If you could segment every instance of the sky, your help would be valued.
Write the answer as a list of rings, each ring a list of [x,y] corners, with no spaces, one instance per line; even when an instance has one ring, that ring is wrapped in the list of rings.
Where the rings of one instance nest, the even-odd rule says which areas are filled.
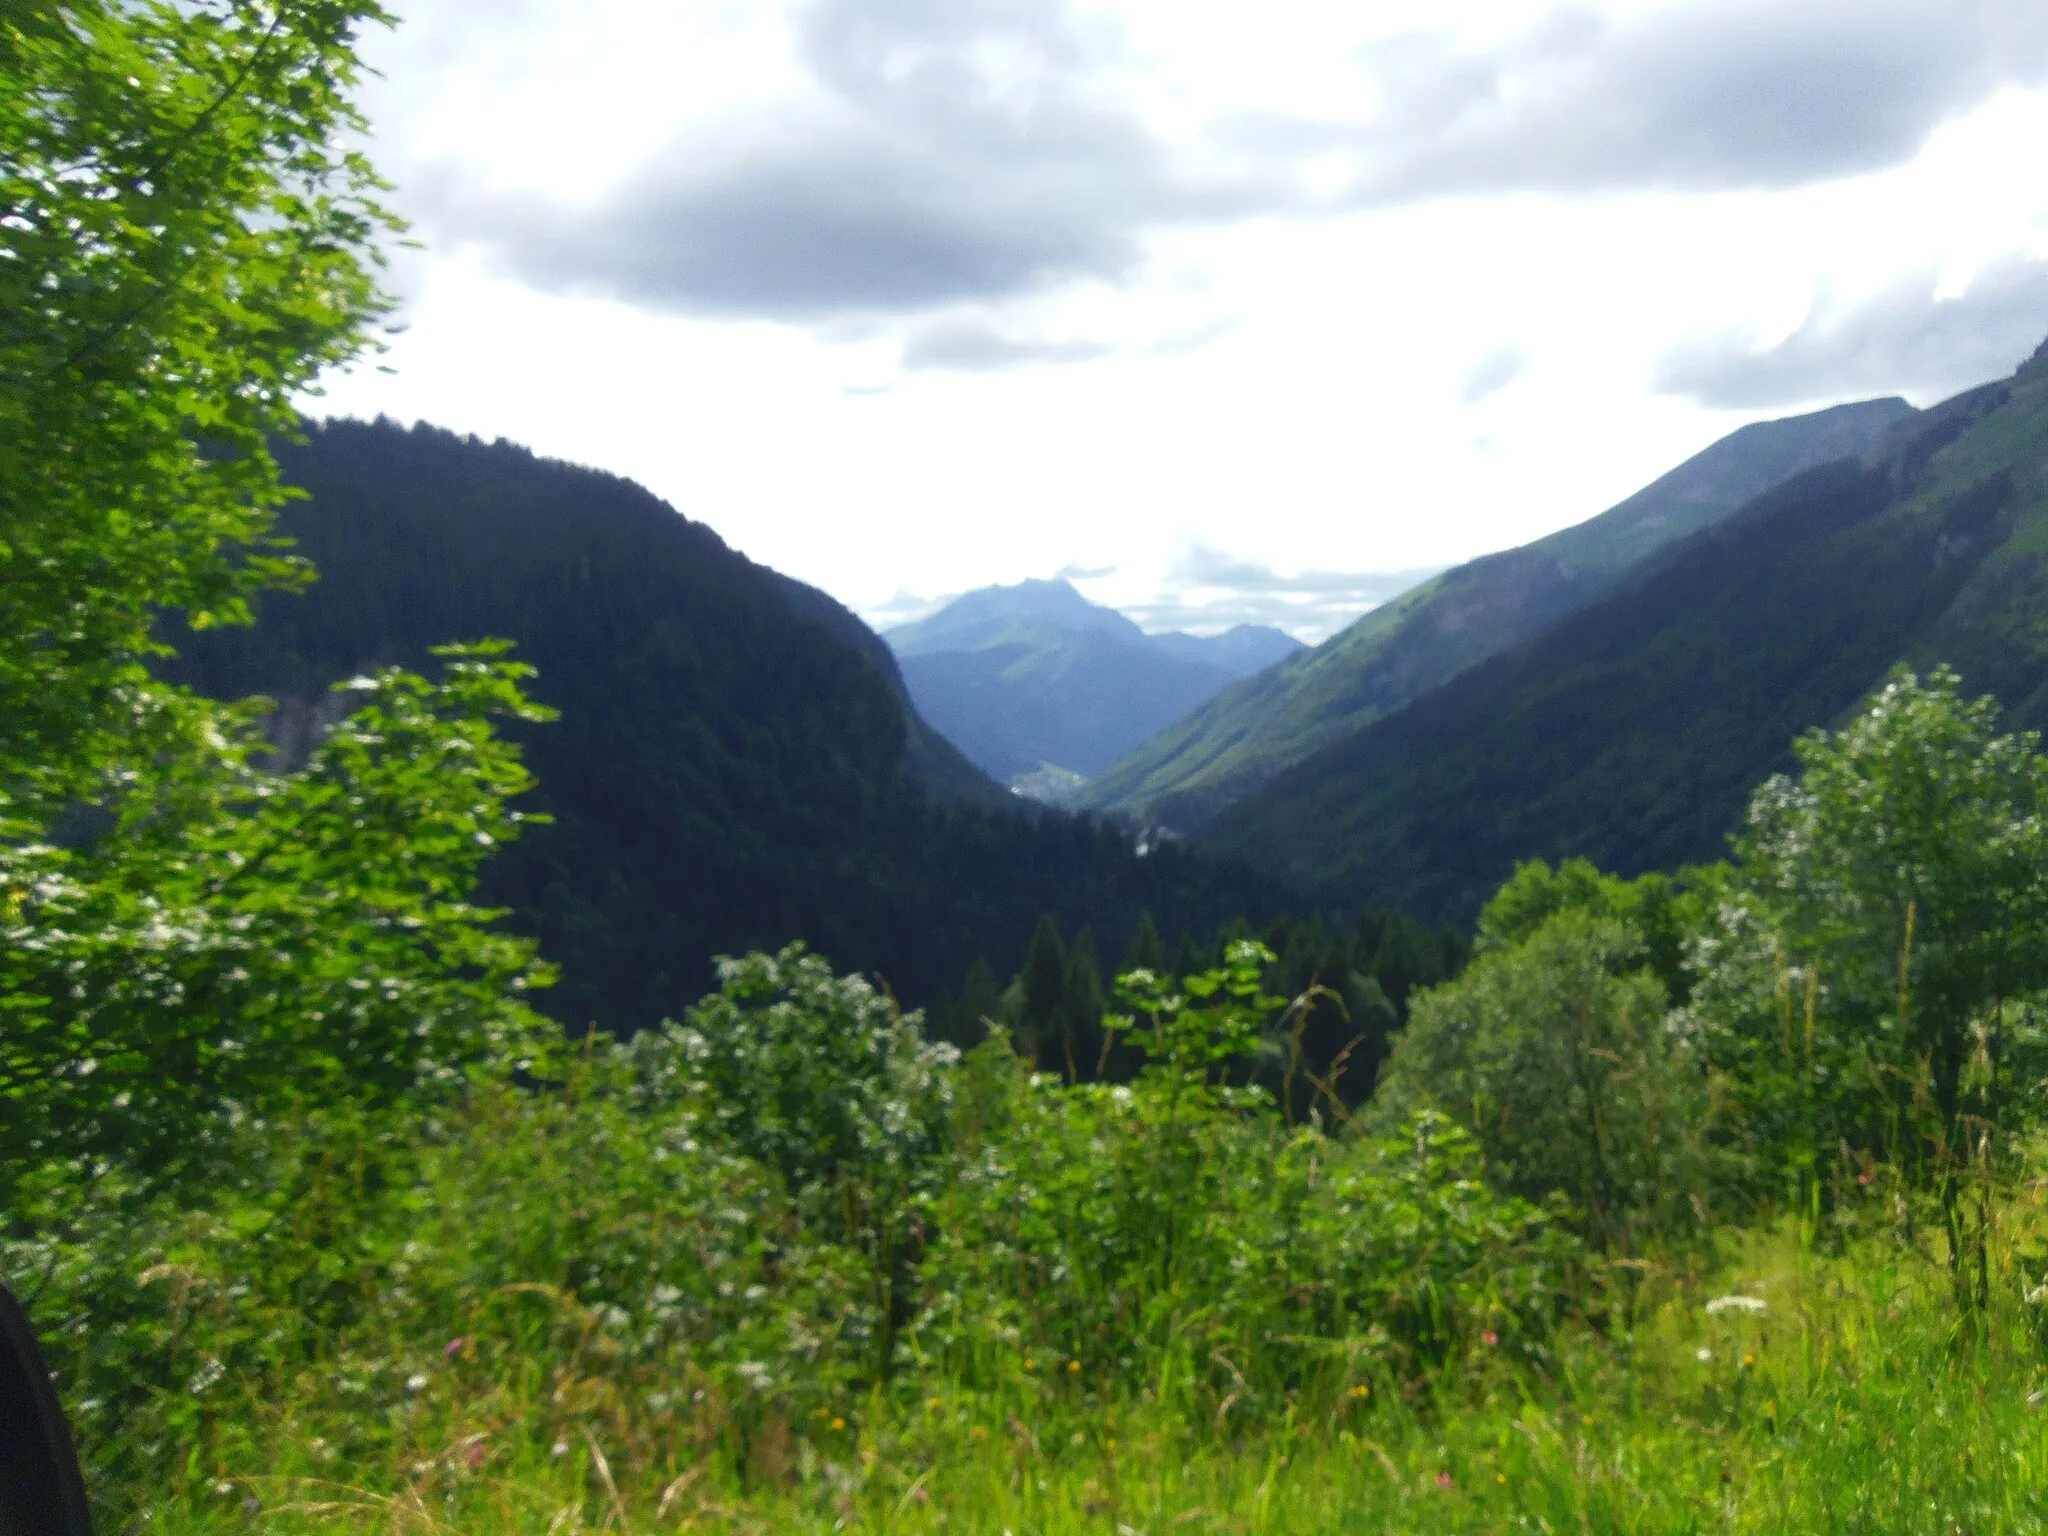
[[[1590,517],[1742,423],[1889,393],[1923,404],[2009,371],[2048,335],[2048,10],[2039,0],[1374,0],[1238,0],[396,0],[400,26],[364,37],[370,148],[417,245],[390,252],[395,328],[382,354],[328,380],[314,413],[419,419],[631,476],[753,558],[825,589],[882,627],[974,586],[1061,574],[1155,630],[1275,622],[1315,642],[1426,572]]]

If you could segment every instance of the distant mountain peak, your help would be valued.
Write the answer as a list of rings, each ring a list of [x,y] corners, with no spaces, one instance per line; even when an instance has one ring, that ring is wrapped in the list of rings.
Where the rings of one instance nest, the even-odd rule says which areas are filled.
[[[1090,601],[1067,580],[1053,577],[987,587],[964,594],[922,620],[885,631],[918,712],[981,768],[1027,796],[1062,799],[1077,791],[1078,782],[1192,711],[1222,689],[1304,649],[1296,639],[1270,627],[1239,625],[1220,635],[1147,634],[1125,614]]]

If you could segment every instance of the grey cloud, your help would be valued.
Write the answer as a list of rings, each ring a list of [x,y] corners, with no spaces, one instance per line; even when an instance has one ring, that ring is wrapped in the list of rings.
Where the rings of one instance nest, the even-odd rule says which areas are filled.
[[[1375,93],[1371,113],[1343,123],[1269,115],[1210,125],[1203,146],[1228,151],[1229,172],[1198,176],[1117,96],[1104,71],[1123,45],[1065,0],[816,0],[797,13],[797,55],[820,89],[817,102],[758,123],[703,128],[650,152],[618,187],[584,210],[541,198],[485,199],[417,177],[415,209],[442,242],[478,241],[525,281],[549,290],[599,293],[658,310],[826,325],[854,317],[910,316],[1008,300],[1080,280],[1123,281],[1139,264],[1148,233],[1175,224],[1220,224],[1258,216],[1321,217],[1354,208],[1457,194],[1784,187],[1898,164],[1940,123],[2004,86],[2048,80],[2048,5],[2015,0],[1691,0],[1620,23],[1567,7],[1509,44],[1477,50],[1428,34],[1377,44],[1361,56]],[[907,366],[985,368],[1099,357],[1092,343],[1017,340],[953,329],[911,344]],[[1309,193],[1304,170],[1348,154],[1354,174],[1340,191]]]
[[[1528,354],[1520,347],[1506,346],[1493,351],[1477,361],[1467,372],[1460,388],[1460,403],[1469,406],[1476,404],[1504,389],[1524,372],[1529,362]]]
[[[1619,24],[1567,9],[1518,41],[1487,51],[1461,50],[1440,36],[1415,37],[1371,50],[1363,60],[1379,87],[1380,115],[1348,128],[1322,124],[1322,147],[1350,145],[1363,161],[1351,200],[1381,204],[1459,193],[1782,188],[1884,168],[1909,158],[1939,124],[2010,84],[2032,85],[2048,77],[2048,6],[2000,0],[1695,0]],[[1255,130],[1270,140],[1288,130],[1270,122]],[[1304,144],[1315,124],[1291,129]]]
[[[2007,259],[1984,269],[1961,295],[1937,300],[1933,276],[1909,279],[1842,313],[1813,317],[1777,345],[1757,351],[1738,337],[1703,338],[1674,350],[1660,362],[1653,383],[1662,392],[1686,396],[1711,407],[1752,409],[1893,392],[1938,396],[2009,373],[2048,333],[2048,260]]]
[[[480,203],[448,198],[438,217],[454,236],[484,240],[523,279],[548,289],[597,292],[660,310],[811,321],[849,314],[901,314],[1023,294],[1063,280],[1122,277],[1138,257],[1140,232],[1153,222],[1233,216],[1272,204],[1270,187],[1185,178],[1132,114],[1097,99],[1089,62],[1102,48],[1052,0],[823,0],[800,13],[798,52],[830,99],[802,120],[690,138],[661,150],[593,209],[578,213],[536,198]]]

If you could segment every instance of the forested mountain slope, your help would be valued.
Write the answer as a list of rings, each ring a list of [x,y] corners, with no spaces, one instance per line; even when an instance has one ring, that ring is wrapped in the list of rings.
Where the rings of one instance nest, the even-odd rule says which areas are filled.
[[[1626,874],[1718,856],[1753,784],[1789,763],[1788,741],[1851,707],[1896,661],[1954,663],[1969,690],[1998,692],[2020,725],[2041,726],[2048,709],[2048,347],[2014,377],[1935,407],[1874,454],[1813,469],[1761,497],[1737,515],[1656,557],[1621,589],[1303,762],[1218,816],[1201,837],[1210,848],[1250,855],[1331,897],[1401,905],[1431,918],[1467,920],[1521,858],[1583,856]]]
[[[423,664],[433,643],[505,635],[539,671],[533,694],[562,712],[559,722],[518,731],[541,785],[529,807],[554,816],[488,865],[485,892],[563,968],[563,981],[541,1003],[570,1023],[636,1028],[683,1007],[711,983],[710,956],[804,939],[842,966],[882,973],[909,1005],[956,986],[978,954],[1006,970],[1020,960],[1038,914],[1121,937],[1148,906],[1168,935],[1269,914],[1270,889],[1179,848],[1138,858],[1123,835],[1060,815],[1028,816],[908,714],[886,646],[831,598],[748,561],[641,488],[615,477],[424,427],[344,422],[309,427],[306,444],[278,448],[287,479],[310,491],[280,522],[322,574],[305,594],[266,597],[255,629],[176,633],[179,676],[223,697],[262,692],[290,701],[282,724],[305,720],[329,683],[379,663]]]
[[[1224,693],[1091,781],[1079,803],[1146,822],[1191,829],[1323,746],[1400,707],[1473,664],[1518,644],[1608,592],[1653,553],[1710,525],[1803,470],[1870,450],[1915,413],[1903,399],[1881,399],[1740,428],[1607,512],[1526,546],[1490,555],[1443,573],[1366,616],[1322,645]]]
[[[1298,641],[1275,629],[1242,625],[1223,635],[1147,634],[1127,616],[1090,601],[1065,580],[1036,580],[969,592],[927,618],[888,632],[917,710],[976,764],[1003,783],[1014,783],[1048,767],[1086,776],[1097,772],[1236,681],[1303,649]]]

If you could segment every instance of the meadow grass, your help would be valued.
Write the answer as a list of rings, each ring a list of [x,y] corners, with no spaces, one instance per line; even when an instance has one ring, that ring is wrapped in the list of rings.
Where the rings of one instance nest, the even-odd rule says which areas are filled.
[[[393,1408],[406,1424],[378,1465],[346,1465],[322,1453],[321,1423],[338,1409],[313,1393],[246,1404],[265,1470],[211,1483],[202,1474],[147,1510],[151,1532],[722,1532],[1246,1532],[1999,1532],[2048,1530],[2048,1370],[2022,1268],[2044,1223],[2041,1192],[2028,1188],[2009,1201],[1999,1239],[2003,1283],[1987,1317],[1965,1326],[1954,1313],[1945,1265],[1925,1248],[1879,1232],[1822,1254],[1800,1222],[1725,1236],[1717,1256],[1636,1270],[1630,1317],[1570,1329],[1543,1370],[1482,1361],[1424,1386],[1356,1392],[1235,1434],[1228,1411],[1194,1417],[1152,1392],[1102,1394],[1059,1360],[1033,1361],[1002,1390],[971,1393],[930,1381],[847,1404],[814,1425],[766,1425],[742,1457],[663,1437],[658,1424],[568,1371],[480,1380],[452,1369]],[[521,1426],[563,1423],[563,1403],[580,1403],[576,1428],[543,1443]],[[1724,1294],[1757,1299],[1763,1309],[1706,1306]]]

